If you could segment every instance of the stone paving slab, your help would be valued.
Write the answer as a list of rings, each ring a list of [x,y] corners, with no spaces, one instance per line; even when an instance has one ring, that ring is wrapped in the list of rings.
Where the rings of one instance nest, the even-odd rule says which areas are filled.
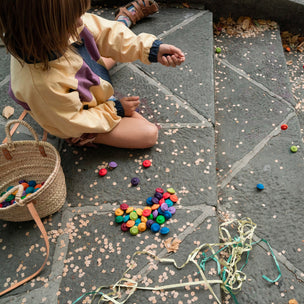
[[[297,279],[290,269],[286,268],[284,265],[280,264],[280,268],[282,273],[282,278],[277,283],[273,284],[268,283],[261,277],[264,275],[273,280],[278,276],[278,273],[272,257],[268,255],[269,250],[262,248],[258,245],[254,245],[249,257],[249,262],[243,270],[247,277],[243,284],[241,292],[236,297],[238,303],[246,303],[255,304],[266,303],[285,304],[292,299],[297,299],[299,304],[304,298],[304,291],[303,286]],[[225,295],[224,299],[229,303],[234,303],[230,296]]]
[[[293,118],[288,122],[289,128],[285,131],[280,131],[270,139],[266,145],[238,172],[226,187],[222,183],[219,195],[220,204],[225,208],[239,217],[249,216],[257,225],[256,232],[258,236],[266,239],[270,242],[274,248],[280,252],[284,252],[284,256],[304,273],[304,264],[302,259],[304,248],[301,220],[304,210],[302,199],[304,193],[302,177],[304,168],[303,159],[303,144],[296,139],[299,132],[299,126],[297,118]],[[290,150],[290,145],[296,145],[300,147],[299,152],[293,154]],[[256,188],[257,183],[262,183],[266,188],[262,191],[258,191]],[[292,170],[292,175],[290,168],[294,168],[297,163],[297,170]],[[295,140],[291,141],[293,137]]]
[[[118,86],[117,95],[138,93],[143,98],[139,111],[146,117],[157,124],[160,128],[158,144],[151,149],[139,150],[124,150],[101,146],[96,149],[71,147],[63,141],[61,150],[62,164],[66,178],[68,194],[67,201],[61,212],[53,216],[60,221],[55,223],[54,230],[47,226],[49,236],[56,245],[51,251],[52,257],[46,270],[34,281],[0,299],[0,303],[71,303],[84,293],[99,285],[113,283],[120,278],[127,263],[134,251],[148,247],[163,255],[167,254],[161,242],[168,237],[179,237],[182,241],[179,251],[174,255],[179,263],[183,262],[192,250],[200,244],[218,242],[218,236],[216,210],[216,184],[214,142],[214,129],[212,123],[213,97],[212,34],[212,21],[210,13],[193,10],[178,10],[172,9],[156,15],[138,24],[135,30],[154,33],[170,43],[175,34],[182,47],[186,47],[189,58],[196,58],[205,45],[207,50],[196,64],[197,73],[204,69],[206,75],[200,79],[196,75],[195,90],[201,86],[208,88],[208,94],[199,94],[199,98],[208,98],[208,113],[197,106],[201,103],[195,94],[190,95],[184,100],[180,91],[171,90],[167,85],[169,75],[160,79],[145,71],[137,64],[118,64],[112,71],[113,82]],[[155,187],[171,187],[176,189],[179,200],[176,214],[167,224],[171,230],[168,236],[152,235],[151,230],[136,237],[122,233],[114,222],[114,210],[124,201],[133,206],[144,206],[146,198],[153,195]],[[209,290],[203,287],[149,294],[149,302],[154,303],[165,300],[175,304],[177,298],[182,303],[194,300],[198,302],[211,303],[215,301]],[[155,283],[171,283],[182,280],[193,280],[198,277],[194,268],[171,275],[166,265],[150,275]],[[186,32],[194,39],[200,37],[196,31],[201,24],[207,27],[206,34],[190,48],[182,39]],[[98,176],[98,170],[114,160],[119,166],[102,178]],[[129,303],[141,303],[143,298],[147,299],[147,292],[138,292]],[[32,137],[25,128],[20,128],[16,138]],[[130,179],[137,175],[141,180],[139,187],[131,187]],[[145,159],[149,159],[153,162],[151,168],[143,169],[141,162]],[[217,297],[221,296],[219,284],[213,287]],[[113,11],[105,10],[105,16],[110,16],[113,20]],[[13,275],[16,268],[11,268],[9,262],[7,271]],[[177,70],[180,78],[184,72],[174,68],[172,76]],[[21,243],[21,254],[27,247]],[[6,226],[1,228],[6,234]],[[213,274],[212,263],[209,270]],[[156,17],[159,22],[154,26]],[[32,260],[27,269],[31,269]],[[102,11],[94,11],[103,15]]]
[[[217,66],[216,79],[217,86],[216,91],[216,113],[217,121],[216,125],[217,139],[217,144],[216,151],[218,158],[217,166],[218,170],[218,175],[221,179],[227,174],[233,164],[248,153],[275,128],[280,126],[287,116],[292,113],[292,109],[284,102],[266,94],[265,91],[255,86],[249,81],[228,68],[220,64]]]
[[[208,128],[177,128],[173,129],[160,129],[158,145],[150,149],[142,150],[124,150],[101,146],[96,149],[87,149],[65,146],[62,155],[62,163],[69,193],[69,203],[72,207],[79,205],[89,205],[93,203],[112,202],[119,204],[125,201],[145,204],[145,200],[154,193],[154,189],[158,187],[173,187],[177,192],[181,204],[187,206],[203,204],[216,205],[215,177],[214,136],[212,129]],[[102,167],[106,167],[110,161],[114,161],[119,165],[115,170],[111,171],[104,177],[98,176],[98,170]],[[140,178],[140,184],[136,187],[131,187],[131,180],[134,176]],[[151,167],[144,169],[141,162],[146,159],[150,159],[152,163]]]
[[[208,12],[203,12],[193,17],[193,21],[184,25],[173,32],[168,31],[163,38],[163,42],[175,45],[182,49],[186,56],[186,60],[183,66],[169,70],[161,66],[152,65],[146,66],[140,63],[139,66],[147,73],[168,87],[170,91],[191,105],[195,110],[209,121],[214,122],[214,101],[213,78],[213,61],[209,59],[213,54],[212,27],[212,15]]]
[[[301,214],[303,214],[303,205],[301,201],[303,194],[303,146],[300,119],[289,81],[285,59],[279,37],[279,32],[271,31],[255,38],[215,37],[215,46],[223,46],[223,52],[219,55],[215,55],[216,91],[216,142],[218,181],[218,210],[223,219],[250,217],[257,225],[255,240],[263,238],[270,242],[282,269],[282,277],[275,286],[269,284],[260,277],[270,274],[274,279],[277,275],[273,261],[265,260],[269,248],[259,249],[255,254],[254,250],[244,271],[247,275],[247,279],[237,299],[241,303],[288,303],[289,299],[295,298],[302,304],[304,290],[303,285],[304,271],[302,258],[303,246],[303,235],[301,225]],[[257,191],[256,184],[261,182],[266,188],[262,191]],[[289,148],[295,144],[299,149],[297,153],[292,153]],[[289,126],[285,132],[280,127],[283,122]],[[227,296],[226,303],[233,303],[232,297]]]
[[[252,80],[266,88],[274,95],[274,94],[279,96],[289,103],[294,106],[295,104],[292,93],[291,93],[286,62],[283,52],[282,44],[279,30],[269,30],[261,33],[254,37],[245,38],[231,37],[224,35],[218,36],[215,43],[217,47],[222,47],[223,51],[217,56],[220,59],[224,59],[229,64],[240,70]]]
[[[1,225],[1,236],[0,245],[1,243],[0,258],[1,261],[6,261],[6,263],[1,262],[1,272],[0,281],[1,291],[9,287],[11,282],[18,281],[32,274],[40,268],[44,261],[46,253],[46,249],[44,241],[37,226],[33,221],[25,222],[10,222],[0,221]],[[58,230],[61,225],[62,216],[60,211],[52,216],[44,219],[43,222],[46,230],[49,236],[50,248],[50,255],[46,266],[40,276],[33,279],[30,283],[23,285],[9,293],[7,297],[0,297],[0,303],[21,303],[23,295],[36,289],[43,289],[47,288],[51,279],[50,275],[52,270],[53,258],[55,253]],[[21,295],[19,302],[15,301],[15,296]],[[37,301],[32,303],[42,303]],[[56,233],[53,232],[56,228]]]
[[[109,211],[86,214],[82,213],[85,208],[78,208],[78,215],[74,215],[72,221],[77,229],[70,240],[67,257],[65,261],[64,272],[60,289],[59,303],[69,303],[83,293],[97,288],[102,285],[112,284],[119,280],[131,261],[132,254],[137,251],[149,250],[161,257],[167,257],[163,242],[167,237],[147,231],[135,236],[120,231],[120,226],[114,223],[113,212],[108,212],[114,207],[106,204],[104,209],[109,209]],[[177,237],[184,242],[177,254],[169,255],[176,260],[178,265],[183,264],[191,251],[197,247],[199,242],[214,242],[218,240],[211,228],[217,228],[217,223],[214,219],[215,209],[206,206],[205,208],[184,209],[183,217],[175,216],[165,224],[172,229],[172,236]],[[190,267],[186,270],[178,270],[168,264],[154,262],[144,256],[139,256],[136,260],[138,266],[130,273],[130,277],[137,276],[137,280],[142,278],[143,283],[139,285],[153,286],[161,284],[171,284],[197,277],[197,269]],[[154,296],[158,298],[155,292],[145,291],[141,293],[136,292],[129,303],[140,303],[142,297],[147,298]],[[176,299],[174,295],[178,291],[169,290],[166,294],[166,302],[175,303]],[[201,299],[205,301],[209,298],[209,292],[203,288],[195,293]],[[178,297],[180,298],[189,296],[189,292],[182,288]],[[200,211],[200,217],[196,211]],[[207,303],[213,303],[210,299]]]
[[[162,86],[162,84],[145,75],[141,70],[131,65],[125,65],[111,76],[114,87],[118,88],[115,93],[116,97],[131,95],[136,95],[140,96],[140,100],[139,113],[157,125],[164,124],[173,125],[177,123],[179,124],[193,123],[197,124],[203,121],[204,125],[208,125],[207,121],[195,111],[190,107],[192,106],[186,104],[176,97],[173,93]],[[124,79],[123,82],[120,80]]]

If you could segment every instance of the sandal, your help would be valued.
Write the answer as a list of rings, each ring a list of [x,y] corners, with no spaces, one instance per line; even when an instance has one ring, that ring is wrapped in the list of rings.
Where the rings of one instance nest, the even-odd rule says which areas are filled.
[[[158,12],[159,8],[158,4],[153,0],[139,0],[137,1],[133,1],[129,3],[125,6],[124,7],[120,7],[115,13],[115,20],[117,20],[119,16],[123,15],[128,17],[134,26],[136,22],[156,12]],[[135,9],[135,13],[132,14],[128,9],[131,5],[133,5]]]

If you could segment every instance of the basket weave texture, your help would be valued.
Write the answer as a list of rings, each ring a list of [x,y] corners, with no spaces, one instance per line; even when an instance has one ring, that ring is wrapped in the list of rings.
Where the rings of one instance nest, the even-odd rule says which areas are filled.
[[[21,200],[21,195],[16,195],[16,203],[5,208],[0,208],[0,219],[14,222],[34,220],[25,205],[32,201],[41,219],[58,211],[64,205],[66,198],[66,188],[65,177],[62,169],[60,156],[56,148],[46,141],[39,141],[35,130],[28,124],[22,120],[13,120],[8,122],[5,128],[7,139],[7,143],[0,145],[0,193],[4,192],[10,186],[16,186],[10,191],[0,197],[0,202],[4,201],[8,194],[17,190],[21,191],[19,183],[20,180],[34,180],[38,183],[44,182],[43,186],[36,192]],[[12,141],[10,134],[10,126],[15,123],[19,123],[27,127],[34,136],[35,140],[19,141]],[[7,160],[7,151],[11,158]]]

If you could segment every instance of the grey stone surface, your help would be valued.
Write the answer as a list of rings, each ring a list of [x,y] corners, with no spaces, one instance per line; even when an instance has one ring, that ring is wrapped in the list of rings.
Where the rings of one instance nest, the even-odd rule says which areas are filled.
[[[279,100],[258,87],[254,84],[225,66],[218,64],[216,74],[216,114],[217,120],[216,124],[217,140],[217,149],[216,147],[218,176],[223,177],[229,170],[235,161],[243,157],[248,153],[275,128],[280,126],[288,114],[292,113],[292,110],[286,102]]]
[[[213,41],[211,40],[212,30],[212,15],[208,12],[204,12],[201,18],[194,19],[190,24],[186,24],[176,31],[171,34],[167,33],[163,40],[166,43],[177,45],[185,52],[186,56],[185,64],[175,70],[168,70],[163,67],[159,67],[154,65],[146,66],[140,65],[144,71],[166,85],[173,93],[189,103],[194,109],[208,120],[214,123],[214,110],[213,103],[214,97],[213,84],[213,63],[210,59],[213,53]]]
[[[241,71],[252,80],[262,85],[272,92],[279,96],[289,103],[294,104],[293,97],[290,88],[287,69],[280,36],[280,30],[275,30],[273,31],[266,31],[261,33],[255,37],[245,39],[234,37],[229,37],[225,35],[218,36],[216,40],[216,46],[223,46],[223,52],[218,55],[218,60],[223,59]]]
[[[299,127],[297,119],[293,118],[288,122],[289,128],[272,137],[264,146],[260,152],[252,158],[249,162],[231,181],[227,186],[222,188],[219,193],[220,204],[239,217],[249,216],[257,225],[257,235],[270,241],[274,248],[280,251],[285,251],[284,255],[295,265],[304,271],[304,264],[300,257],[303,255],[303,235],[301,219],[304,211],[302,200],[304,192],[302,179],[304,166],[302,153],[303,145],[297,138],[299,133]],[[290,150],[290,145],[297,145],[300,147],[299,152],[293,154]],[[258,183],[262,183],[266,187],[261,192],[255,188]],[[290,168],[293,168],[296,163],[298,168],[290,175]]]
[[[261,248],[260,245],[254,245],[249,257],[249,261],[244,270],[247,277],[243,285],[242,290],[236,297],[238,303],[250,303],[254,304],[267,303],[285,304],[292,299],[297,299],[299,304],[304,298],[304,291],[303,286],[292,272],[282,264],[280,267],[282,275],[281,279],[277,283],[272,284],[263,279],[264,275],[273,281],[278,276],[278,272],[274,262],[272,256],[268,255],[269,251]],[[230,303],[234,302],[229,295],[224,297]]]
[[[301,130],[301,88],[293,86],[286,74],[287,69],[278,33],[270,32],[262,37],[251,38],[215,37],[215,46],[224,46],[221,55],[216,55],[215,74],[216,144],[218,179],[218,211],[223,219],[250,217],[256,224],[256,239],[263,238],[267,240],[275,251],[282,270],[282,278],[274,286],[260,278],[268,272],[271,277],[276,277],[274,262],[265,260],[267,249],[264,253],[260,250],[252,255],[244,271],[247,275],[246,283],[236,299],[242,303],[288,303],[288,299],[297,299],[300,304],[303,299],[303,262],[301,258],[303,250],[303,230],[301,226],[303,187],[303,146]],[[297,153],[291,153],[290,145],[296,145],[299,149]],[[261,182],[266,188],[260,192],[255,186]],[[267,57],[269,52],[264,52],[270,46],[275,55]],[[285,122],[289,128],[283,132],[280,127]],[[233,303],[232,297],[225,296],[227,303]]]
[[[64,149],[62,156],[63,167],[66,174],[67,185],[69,190],[69,201],[72,206],[92,204],[92,200],[97,203],[112,202],[117,205],[123,202],[145,204],[146,199],[154,194],[154,190],[158,187],[174,187],[181,199],[180,203],[185,206],[201,204],[215,205],[216,190],[215,186],[215,163],[213,146],[214,138],[212,131],[208,128],[179,128],[173,129],[160,129],[159,145],[147,150],[123,150],[102,146],[95,150],[85,151],[81,149],[69,148]],[[98,168],[106,167],[109,162],[114,160],[118,164],[117,168],[103,177],[98,176]],[[151,167],[143,170],[142,163],[144,159],[149,159],[153,162]],[[134,176],[140,178],[140,184],[136,187],[131,186],[131,180]],[[90,187],[88,190],[88,183],[83,183],[84,180],[89,182]]]
[[[60,295],[58,299],[60,303],[70,303],[71,297],[76,298],[86,291],[93,290],[101,285],[110,285],[116,283],[123,275],[124,271],[128,268],[133,252],[147,250],[161,257],[169,257],[166,253],[162,242],[166,237],[147,231],[134,237],[120,230],[120,226],[114,223],[114,217],[112,212],[108,213],[114,206],[104,205],[105,208],[111,209],[107,212],[84,214],[80,211],[71,221],[78,229],[70,239],[68,254],[65,263]],[[182,265],[186,258],[197,245],[193,239],[193,235],[199,236],[201,231],[205,231],[204,238],[200,237],[201,242],[216,242],[217,238],[210,227],[217,227],[217,223],[214,219],[215,212],[209,207],[190,210],[185,209],[182,217],[178,217],[178,212],[167,222],[166,226],[172,229],[172,235],[183,240],[184,244],[183,249],[176,254],[170,255],[170,258],[175,259],[178,265]],[[197,277],[197,269],[188,265],[185,269],[179,270],[167,263],[152,262],[144,256],[135,257],[137,265],[130,273],[130,277],[126,274],[125,278],[138,278],[139,286],[152,286],[173,284],[181,280],[186,281]],[[133,303],[141,303],[142,298],[148,299],[155,297],[159,302],[164,295],[169,303],[176,303],[175,292],[179,298],[190,297],[190,291],[180,290],[162,292],[161,295],[147,291],[143,292],[136,292],[128,302]],[[195,293],[198,298],[206,303],[214,303],[209,298],[209,291],[200,290]],[[204,216],[196,223],[195,221],[199,215]],[[188,233],[193,230],[193,234]],[[145,284],[148,280],[149,284]]]
[[[114,87],[117,88],[115,94],[118,98],[122,96],[132,95],[136,95],[140,96],[140,101],[141,103],[138,109],[140,114],[141,114],[158,125],[165,124],[172,125],[177,124],[195,123],[197,124],[201,122],[203,118],[199,114],[192,110],[191,105],[188,104],[175,96],[174,93],[168,90],[159,82],[148,77],[139,69],[131,65],[122,68],[111,76]],[[122,83],[121,79],[125,81]],[[206,120],[206,125],[208,125]]]
[[[224,220],[249,217],[257,224],[254,241],[264,238],[271,244],[282,271],[282,278],[275,284],[267,283],[261,275],[274,279],[277,275],[277,270],[266,246],[262,243],[253,246],[247,265],[243,270],[247,278],[236,298],[239,303],[258,304],[263,303],[286,304],[294,297],[301,304],[304,298],[303,229],[301,224],[303,215],[303,107],[302,64],[303,56],[290,54],[284,59],[278,31],[265,32],[256,38],[212,37],[212,13],[205,11],[167,8],[134,26],[134,32],[152,32],[166,42],[178,45],[187,53],[185,65],[171,71],[156,65],[144,66],[137,62],[133,64],[118,64],[111,72],[117,95],[136,94],[141,96],[140,113],[160,127],[160,135],[156,147],[143,150],[124,150],[101,146],[96,149],[72,147],[54,137],[49,140],[60,150],[68,189],[67,201],[60,212],[44,220],[51,245],[51,256],[43,272],[31,282],[0,298],[0,303],[51,303],[73,303],[78,297],[103,285],[110,285],[120,279],[135,251],[148,249],[163,257],[174,258],[180,266],[192,250],[205,243],[216,243],[219,239],[218,226]],[[44,244],[34,223],[8,223],[0,221],[0,250],[1,290],[13,279],[31,274],[43,261]],[[173,187],[178,193],[177,213],[166,224],[171,230],[167,237],[147,231],[135,236],[121,232],[120,227],[114,223],[114,210],[124,201],[135,207],[143,207],[146,199],[159,187]],[[199,279],[197,271],[192,264],[178,271],[171,265],[154,262],[145,256],[139,256],[136,268],[131,271],[131,276],[144,285],[172,284]],[[139,290],[125,303],[217,303],[209,291],[203,285],[157,292]],[[8,84],[8,63],[4,56],[1,65],[1,110],[7,103],[15,107],[15,119],[22,111],[6,95]],[[178,238],[182,241],[177,252],[168,255],[163,243],[169,237]],[[104,177],[98,177],[98,170],[114,160],[119,166]],[[217,283],[213,287],[222,304],[235,303],[231,297],[224,294]],[[19,127],[13,138],[20,139],[31,139],[31,134],[23,127]],[[208,278],[217,279],[215,263],[209,263],[205,272]],[[113,19],[113,9],[98,9],[94,13]],[[3,141],[6,119],[0,116],[0,137]],[[26,119],[41,136],[41,128],[27,115]],[[130,179],[136,175],[141,181],[137,187],[130,186]],[[152,161],[151,168],[143,169],[142,162],[145,158]],[[222,55],[214,55],[213,45],[223,47]],[[293,144],[299,147],[298,153],[291,153],[289,149]],[[264,191],[256,191],[258,181],[265,185]],[[282,122],[289,124],[286,132],[279,129]],[[87,294],[79,303],[90,303]],[[294,60],[286,68],[285,60]],[[213,71],[215,75],[215,98],[214,96]]]
[[[147,73],[139,64],[118,64],[111,73],[117,96],[132,94],[141,96],[141,104],[139,110],[144,116],[158,125],[160,129],[160,133],[157,145],[151,149],[139,150],[125,150],[102,146],[96,148],[78,148],[70,146],[64,142],[61,150],[62,164],[66,178],[68,194],[62,213],[55,214],[58,222],[54,223],[54,229],[47,231],[53,244],[47,270],[30,283],[0,299],[0,303],[71,303],[84,293],[94,290],[94,286],[113,284],[121,277],[128,261],[134,252],[146,248],[154,251],[161,256],[167,256],[163,241],[169,237],[177,237],[183,241],[177,253],[169,256],[176,258],[178,264],[183,263],[191,251],[203,243],[218,243],[218,236],[216,210],[216,177],[215,170],[214,129],[210,121],[214,119],[212,48],[213,47],[211,13],[192,10],[187,11],[173,9],[146,19],[133,29],[139,32],[149,31],[171,42],[175,34],[182,47],[186,47],[189,58],[199,57],[202,49],[206,48],[201,59],[195,62],[196,79],[193,83],[189,80],[184,85],[184,77],[188,78],[182,70],[174,69],[171,75],[161,76],[169,69],[163,69],[154,77],[152,72]],[[156,187],[175,188],[180,201],[176,202],[177,212],[166,224],[171,230],[167,237],[147,231],[134,238],[128,233],[122,233],[119,226],[114,223],[114,211],[123,201],[134,207],[144,207],[146,199],[153,194]],[[205,287],[196,287],[160,292],[138,291],[128,303],[141,303],[145,298],[153,303],[166,299],[169,303],[184,302],[195,299],[197,302],[214,303],[215,299]],[[145,260],[138,271],[152,280],[154,284],[178,283],[198,279],[197,270],[193,265],[179,271],[171,270],[164,264],[152,272],[146,267],[150,262]],[[114,160],[119,166],[104,177],[98,176],[98,170]],[[15,138],[28,139],[32,137],[25,128],[19,127]],[[106,17],[113,18],[113,10],[99,10],[94,12]],[[28,251],[27,243],[20,242],[19,259]],[[174,87],[170,88],[168,77],[173,77],[177,70],[179,75]],[[143,159],[149,159],[153,162],[151,168],[143,169],[142,164]],[[208,28],[202,38],[196,31],[201,24]],[[135,176],[140,178],[140,184],[136,187],[131,186],[130,179]],[[39,262],[26,259],[28,272]],[[0,240],[8,243],[8,232],[6,224],[1,228],[6,237]],[[4,269],[13,276],[15,269],[9,262]],[[200,94],[187,94],[191,84],[195,90],[200,89]],[[27,114],[26,118],[40,134],[42,132]],[[221,297],[219,284],[213,286],[217,297]],[[206,271],[214,275],[213,266],[211,262]],[[183,40],[186,32],[191,34],[186,44]],[[203,82],[206,90],[204,94],[198,81]],[[10,229],[16,229],[18,224],[10,223]],[[9,247],[11,252],[16,245],[12,242]],[[204,78],[197,73],[204,69]],[[39,254],[40,247],[36,246],[35,254]],[[6,277],[3,277],[2,288],[5,283]],[[192,47],[186,45],[193,40]],[[34,244],[42,240],[33,239]],[[181,90],[186,91],[184,99]],[[206,101],[209,108],[204,110]],[[3,250],[4,258],[8,250]],[[35,233],[31,227],[30,234]],[[178,85],[178,91],[173,89]],[[8,98],[8,104],[13,102]]]
[[[264,1],[248,0],[193,0],[185,2],[182,0],[175,0],[163,1],[161,0],[156,2],[158,2],[162,8],[169,7],[180,7],[185,9],[186,7],[204,9],[211,11],[216,19],[220,17],[230,17],[237,18],[241,16],[250,16],[256,18],[269,19],[276,20],[286,30],[297,31],[303,31],[304,27],[304,24],[301,17],[304,13],[304,4],[303,0],[264,0]],[[102,7],[121,6],[126,4],[126,2],[121,0],[116,1],[110,0],[92,0],[92,5],[101,5]]]

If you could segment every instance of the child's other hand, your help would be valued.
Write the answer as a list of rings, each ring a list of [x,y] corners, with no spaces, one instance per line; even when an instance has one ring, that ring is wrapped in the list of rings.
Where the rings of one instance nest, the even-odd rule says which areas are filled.
[[[158,57],[157,58],[158,62],[162,64],[163,65],[170,67],[175,67],[179,65],[185,61],[185,56],[183,52],[178,48],[172,45],[165,44],[161,44],[159,47]]]
[[[127,117],[133,116],[132,115],[140,103],[139,98],[139,96],[130,96],[128,97],[124,97],[120,99],[120,103],[122,104],[125,114],[126,118]]]

